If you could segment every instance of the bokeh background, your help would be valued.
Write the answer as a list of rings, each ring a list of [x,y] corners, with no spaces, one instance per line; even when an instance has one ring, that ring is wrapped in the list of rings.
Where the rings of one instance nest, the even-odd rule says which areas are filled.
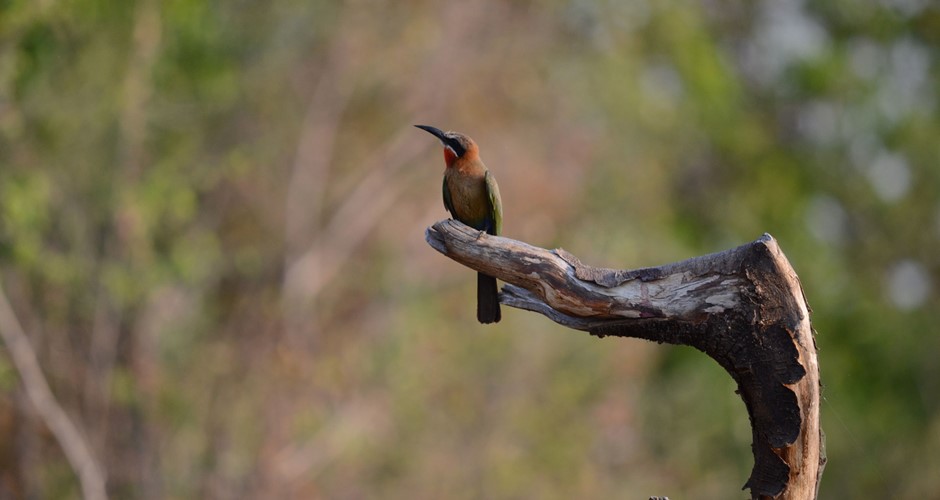
[[[476,324],[473,274],[431,250],[423,229],[442,218],[440,146],[416,122],[464,132],[475,138],[504,195],[505,235],[544,247],[563,247],[593,265],[622,268],[657,265],[746,243],[768,231],[776,237],[800,276],[813,311],[824,386],[823,421],[830,459],[821,485],[821,498],[940,498],[940,251],[940,6],[927,0],[848,1],[610,0],[421,1],[3,0],[0,4],[0,281],[56,395],[105,472],[112,498],[648,498],[740,498],[751,465],[749,420],[731,379],[699,351],[629,339],[599,339],[559,327],[539,315],[508,309],[496,327]],[[81,487],[58,442],[32,406],[6,345],[0,348],[0,498],[76,498]]]

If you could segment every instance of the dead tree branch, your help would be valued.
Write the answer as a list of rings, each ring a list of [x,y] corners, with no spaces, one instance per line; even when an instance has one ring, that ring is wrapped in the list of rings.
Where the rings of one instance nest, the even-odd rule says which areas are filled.
[[[28,397],[40,417],[56,438],[72,468],[78,477],[85,500],[102,500],[107,499],[104,474],[93,456],[86,440],[55,398],[41,369],[35,353],[1,286],[0,288],[0,335],[6,345],[13,363],[25,388]]]
[[[636,337],[658,342],[693,346],[713,358],[733,377],[750,416],[755,464],[746,486],[754,498],[815,499],[825,460],[819,419],[819,378],[815,344],[808,309],[798,277],[773,238],[766,234],[754,242],[729,250],[658,267],[630,270],[591,268],[563,249],[547,250],[507,238],[484,235],[458,222],[449,220],[436,223],[426,231],[426,240],[434,248],[459,263],[509,283],[501,292],[502,304],[543,314],[559,324],[598,336]]]

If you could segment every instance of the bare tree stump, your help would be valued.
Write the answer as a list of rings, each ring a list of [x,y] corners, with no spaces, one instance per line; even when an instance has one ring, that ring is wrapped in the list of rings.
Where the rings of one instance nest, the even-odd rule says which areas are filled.
[[[543,314],[559,324],[600,337],[611,336],[634,337],[660,342],[692,346],[713,358],[733,377],[750,416],[755,464],[746,485],[753,498],[815,499],[826,459],[819,419],[819,377],[815,343],[808,308],[798,277],[774,240],[768,233],[754,242],[729,250],[658,267],[630,270],[601,269],[588,266],[563,249],[547,250],[504,237],[485,235],[456,221],[444,220],[426,230],[426,241],[435,249],[463,265],[507,282],[501,293],[502,304]]]

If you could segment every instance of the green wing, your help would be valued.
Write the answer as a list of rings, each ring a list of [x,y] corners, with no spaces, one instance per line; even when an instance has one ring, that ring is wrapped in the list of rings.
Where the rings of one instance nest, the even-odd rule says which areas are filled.
[[[495,232],[491,233],[497,235],[501,234],[502,218],[502,211],[501,200],[499,190],[494,176],[487,171],[485,175],[485,184],[490,206],[490,217],[493,222],[493,228]],[[448,202],[445,194],[445,204]]]
[[[454,210],[450,192],[447,181],[447,176],[445,175],[443,179],[443,200],[445,208],[451,215],[452,217],[457,218]]]

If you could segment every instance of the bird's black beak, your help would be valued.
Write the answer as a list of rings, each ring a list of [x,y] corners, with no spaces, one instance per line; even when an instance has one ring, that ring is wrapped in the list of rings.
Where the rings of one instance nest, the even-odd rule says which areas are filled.
[[[432,126],[422,125],[415,125],[415,127],[419,128],[428,132],[435,136],[443,142],[446,141],[446,138],[443,131],[437,128]]]
[[[458,157],[464,155],[465,149],[461,143],[453,137],[449,137],[441,130],[433,126],[421,125],[416,125],[414,126],[426,131],[438,138],[444,146],[450,148]]]

